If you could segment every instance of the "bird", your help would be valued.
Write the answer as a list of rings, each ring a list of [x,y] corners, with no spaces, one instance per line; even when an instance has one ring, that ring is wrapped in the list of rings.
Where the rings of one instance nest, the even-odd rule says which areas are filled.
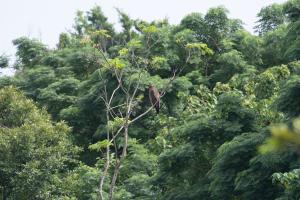
[[[157,115],[159,113],[160,107],[160,94],[156,87],[152,85],[150,85],[149,88],[149,98],[152,105],[153,106],[155,107]]]

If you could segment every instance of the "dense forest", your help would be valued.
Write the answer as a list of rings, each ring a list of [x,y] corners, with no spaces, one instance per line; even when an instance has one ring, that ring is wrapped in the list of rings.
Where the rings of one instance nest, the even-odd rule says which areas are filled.
[[[300,114],[300,0],[290,0],[282,4],[273,4],[263,8],[257,14],[259,20],[255,28],[256,35],[246,31],[241,20],[228,18],[228,10],[222,6],[209,9],[206,14],[192,13],[186,16],[176,25],[170,24],[166,19],[149,22],[133,18],[117,9],[122,30],[116,31],[98,5],[86,12],[77,12],[72,30],[60,34],[56,48],[50,49],[38,40],[25,37],[16,38],[13,42],[16,48],[15,76],[0,76],[0,198],[7,200],[89,200],[97,199],[136,200],[300,200],[300,122],[297,118]],[[149,100],[149,85],[158,90],[159,99],[154,103]],[[0,68],[8,67],[9,58],[2,54],[0,61]]]

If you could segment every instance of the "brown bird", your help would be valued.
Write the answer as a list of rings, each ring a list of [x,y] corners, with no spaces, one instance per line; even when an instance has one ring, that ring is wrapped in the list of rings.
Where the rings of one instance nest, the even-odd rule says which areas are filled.
[[[153,107],[154,106],[158,115],[160,108],[160,94],[156,87],[155,87],[152,85],[150,85],[149,88],[149,95],[150,101]]]

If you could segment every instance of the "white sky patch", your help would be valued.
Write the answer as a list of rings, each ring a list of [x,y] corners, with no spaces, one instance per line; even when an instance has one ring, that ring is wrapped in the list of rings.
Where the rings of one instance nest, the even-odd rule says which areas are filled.
[[[0,77],[5,76],[13,76],[15,72],[16,71],[12,68],[0,68]]]

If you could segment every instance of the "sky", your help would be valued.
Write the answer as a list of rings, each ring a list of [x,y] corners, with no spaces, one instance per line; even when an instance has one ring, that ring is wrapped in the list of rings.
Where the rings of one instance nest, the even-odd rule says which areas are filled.
[[[275,3],[282,3],[286,0],[197,0],[108,0],[0,0],[0,55],[5,54],[11,56],[12,60],[15,53],[15,49],[12,44],[12,40],[22,36],[27,36],[31,38],[36,38],[40,40],[50,48],[54,48],[58,41],[58,37],[61,32],[66,32],[72,28],[74,21],[75,14],[77,10],[87,11],[95,5],[99,5],[110,22],[114,23],[118,28],[118,15],[115,8],[118,8],[129,15],[133,19],[141,19],[149,21],[167,18],[171,24],[178,24],[183,17],[192,12],[199,12],[205,14],[209,8],[221,5],[225,6],[230,12],[229,17],[234,18],[239,18],[245,23],[244,26],[248,31],[253,32],[253,28],[257,20],[256,15],[262,7]]]

